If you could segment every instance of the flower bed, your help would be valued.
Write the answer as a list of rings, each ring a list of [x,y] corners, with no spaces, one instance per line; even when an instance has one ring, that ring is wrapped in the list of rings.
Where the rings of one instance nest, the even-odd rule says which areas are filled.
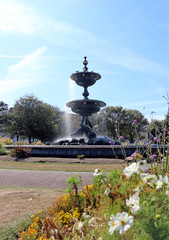
[[[55,204],[50,207],[47,212],[40,212],[32,217],[32,224],[22,232],[18,234],[19,240],[37,239],[39,240],[50,239],[97,239],[99,240],[112,239],[116,240],[121,239],[135,239],[139,240],[164,239],[168,239],[169,233],[169,182],[168,161],[165,157],[161,163],[154,163],[147,164],[147,160],[139,160],[126,167],[122,172],[118,171],[114,171],[107,175],[98,169],[96,169],[93,175],[93,185],[87,185],[79,192],[78,187],[81,183],[81,178],[72,175],[67,181],[68,189],[68,193],[60,197],[56,200]]]

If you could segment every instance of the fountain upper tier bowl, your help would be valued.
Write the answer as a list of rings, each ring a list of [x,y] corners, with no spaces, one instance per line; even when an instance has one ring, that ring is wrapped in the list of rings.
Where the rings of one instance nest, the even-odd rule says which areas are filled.
[[[101,75],[97,73],[93,72],[84,71],[82,72],[77,72],[71,75],[70,78],[76,82],[79,86],[86,87],[91,86],[97,81],[95,80],[99,80],[101,77]]]
[[[66,104],[68,108],[69,107],[70,107],[72,111],[82,116],[90,116],[94,113],[98,113],[96,112],[100,111],[100,108],[105,106],[106,105],[103,101],[87,99],[80,99],[82,100],[77,100],[71,101]]]

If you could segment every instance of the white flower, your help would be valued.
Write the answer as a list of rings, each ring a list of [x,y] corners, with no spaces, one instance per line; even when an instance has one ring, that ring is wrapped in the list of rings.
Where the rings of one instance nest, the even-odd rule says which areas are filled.
[[[169,190],[166,190],[166,194],[168,198],[169,196]]]
[[[140,175],[141,179],[142,179],[150,175],[149,173],[140,173]]]
[[[138,192],[139,193],[143,188],[144,184],[143,183],[139,185],[137,185],[137,186],[134,190],[134,192]]]
[[[57,229],[53,230],[52,228],[51,232],[53,235],[58,233],[58,230]]]
[[[147,173],[141,173],[140,176],[141,180],[142,178],[143,184],[149,183],[148,184],[150,185],[157,182],[157,176],[155,175],[151,175]]]
[[[143,172],[144,171],[149,169],[149,167],[146,160],[141,160],[137,163],[139,167],[139,170],[140,168]]]
[[[158,180],[156,181],[158,182],[150,183],[149,184],[149,185],[156,188],[156,189],[160,189],[162,187],[163,183],[162,181]]]
[[[84,222],[80,221],[77,226],[76,228],[77,230],[81,230],[82,226],[83,228]]]
[[[115,225],[116,221],[116,217],[112,214],[110,218],[110,222],[109,220],[108,225],[110,226],[109,231],[110,234],[112,235],[118,226],[116,223]]]
[[[107,187],[104,193],[105,194],[108,196],[110,192],[110,189],[108,188]]]
[[[96,221],[95,217],[93,217],[88,221],[88,225],[89,227],[94,225],[95,223],[96,225]]]
[[[164,183],[160,180],[158,180],[156,175],[152,175],[146,174],[142,173],[144,174],[140,174],[141,179],[142,179],[144,185],[146,183],[152,187],[155,187],[157,189],[161,188],[163,184]]]
[[[95,171],[93,175],[93,176],[97,176],[102,175],[101,170],[99,169],[95,169]]]
[[[90,218],[90,214],[89,216],[88,214],[84,212],[83,215],[84,218],[86,219]]]
[[[126,205],[130,207],[131,213],[134,214],[138,211],[142,210],[141,209],[139,202],[140,200],[139,196],[139,192],[136,192],[135,194],[129,197],[130,198],[126,200]]]
[[[168,188],[169,186],[169,180],[168,176],[165,175],[163,178],[162,175],[159,175],[159,180],[161,181],[166,185],[167,185]]]
[[[124,169],[123,173],[129,178],[130,178],[130,176],[134,173],[139,173],[139,168],[138,164],[134,162],[135,163],[133,163],[129,166]]]
[[[132,216],[128,216],[128,213],[124,212],[120,213],[118,213],[115,218],[115,223],[114,221],[115,229],[117,232],[118,230],[120,234],[124,234],[133,224],[134,220],[134,217]]]

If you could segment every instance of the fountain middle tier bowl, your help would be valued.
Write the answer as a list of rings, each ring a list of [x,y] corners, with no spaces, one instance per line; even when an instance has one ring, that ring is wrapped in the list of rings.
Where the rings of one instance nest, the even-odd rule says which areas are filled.
[[[78,114],[82,116],[91,116],[92,114],[97,112],[100,111],[100,108],[106,106],[106,104],[102,101],[97,100],[93,100],[87,99],[88,100],[82,99],[81,100],[77,100],[71,101],[66,104],[67,107],[70,107],[73,112]]]
[[[101,77],[101,75],[97,73],[93,72],[77,72],[73,74],[69,77],[73,80],[80,86],[86,87],[91,86],[97,81],[95,80],[99,80]]]

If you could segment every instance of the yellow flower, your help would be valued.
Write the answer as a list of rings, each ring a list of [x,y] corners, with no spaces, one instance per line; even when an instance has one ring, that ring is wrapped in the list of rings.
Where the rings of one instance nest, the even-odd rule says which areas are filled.
[[[158,219],[162,216],[159,214],[158,214],[156,215],[156,219]]]

